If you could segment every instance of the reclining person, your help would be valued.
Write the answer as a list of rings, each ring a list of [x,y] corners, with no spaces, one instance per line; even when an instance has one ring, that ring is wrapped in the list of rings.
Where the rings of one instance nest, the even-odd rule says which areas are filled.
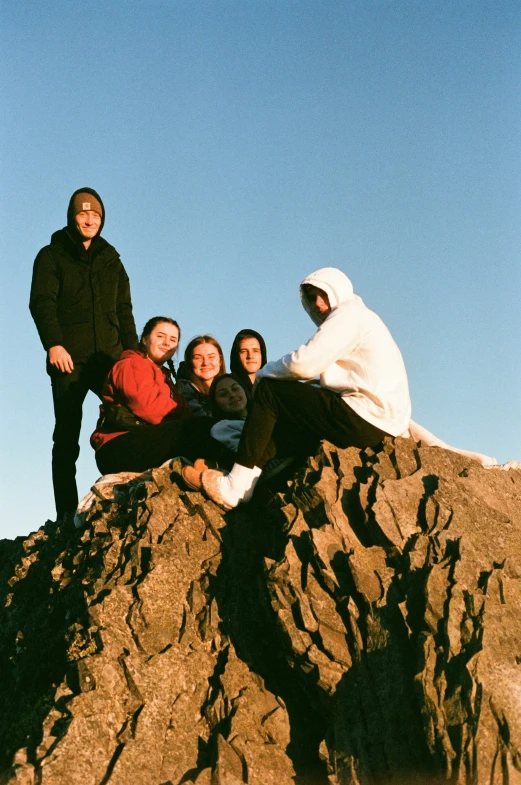
[[[355,295],[349,278],[338,268],[323,268],[308,276],[302,283],[300,289],[302,304],[318,328],[308,342],[275,362],[269,362],[256,373],[258,383],[240,442],[235,464],[227,476],[215,470],[203,471],[202,482],[208,497],[229,510],[242,501],[248,501],[265,464],[276,455],[293,455],[307,450],[320,439],[325,439],[340,447],[376,447],[386,435],[397,436],[406,432],[410,422],[411,406],[406,372],[402,356],[388,329],[377,314],[366,307],[360,297]],[[318,384],[300,384],[318,376]]]
[[[229,456],[237,451],[248,409],[248,400],[246,391],[241,383],[231,374],[227,373],[217,377],[210,389],[210,396],[213,418],[210,433],[211,437],[224,446],[230,452]],[[202,491],[202,472],[210,467],[212,462],[205,457],[196,460],[194,464],[184,466],[181,472],[184,481],[189,489]],[[230,467],[234,461],[230,460],[226,461],[225,455],[225,466]]]
[[[210,393],[213,406],[213,413],[216,421],[210,432],[213,438],[226,445],[229,449],[237,451],[248,410],[248,401],[247,394],[243,386],[237,380],[234,374],[225,374],[216,380]]]

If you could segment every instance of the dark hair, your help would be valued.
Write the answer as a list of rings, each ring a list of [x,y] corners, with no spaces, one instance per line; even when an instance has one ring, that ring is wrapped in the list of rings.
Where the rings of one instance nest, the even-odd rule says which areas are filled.
[[[207,343],[212,345],[217,349],[220,359],[220,367],[217,376],[223,375],[226,371],[225,361],[221,346],[213,336],[207,334],[194,337],[187,346],[184,355],[185,371],[184,375],[193,385],[201,393],[208,395],[212,385],[209,385],[198,377],[193,373],[192,360],[194,349],[199,345]]]
[[[165,323],[175,326],[178,330],[179,334],[179,343],[181,339],[181,330],[177,321],[170,317],[156,316],[148,320],[144,327],[140,337],[139,346],[140,351],[144,354],[146,354],[146,348],[144,344],[144,339],[147,338],[158,324]],[[167,361],[167,365],[174,379],[176,378],[175,367],[172,359]]]
[[[261,351],[261,367],[265,365],[267,361],[267,353],[265,341],[259,333],[251,329],[243,329],[238,332],[234,339],[231,350],[230,357],[230,366],[231,372],[235,374],[236,378],[242,383],[246,390],[248,397],[250,397],[252,384],[247,373],[242,364],[240,357],[240,345],[243,340],[249,338],[255,338],[259,343]]]
[[[218,384],[222,379],[231,379],[242,388],[246,396],[246,400],[247,408],[249,408],[249,400],[247,392],[244,387],[234,374],[230,373],[225,373],[215,378],[210,388],[209,395],[211,403],[213,416],[217,419],[222,419],[229,418],[229,413],[224,411],[217,402],[216,395]]]

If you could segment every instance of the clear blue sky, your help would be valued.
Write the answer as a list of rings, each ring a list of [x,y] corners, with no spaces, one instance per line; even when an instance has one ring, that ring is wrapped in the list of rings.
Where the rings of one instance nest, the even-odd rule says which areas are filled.
[[[107,207],[104,235],[120,252],[130,278],[138,327],[155,314],[175,316],[182,326],[182,349],[195,333],[213,332],[228,354],[235,332],[249,326],[264,334],[272,360],[308,339],[314,328],[298,302],[298,285],[305,275],[322,266],[338,266],[351,277],[356,291],[386,322],[402,350],[409,373],[414,418],[450,443],[494,455],[501,461],[521,457],[521,275],[519,262],[521,202],[521,5],[515,0],[496,3],[458,0],[371,2],[286,1],[109,0],[97,5],[58,0],[4,0],[1,13],[3,126],[1,131],[2,295],[3,370],[0,390],[2,406],[2,536],[12,537],[35,529],[54,514],[50,469],[52,401],[42,348],[27,307],[34,256],[64,224],[69,196],[78,186],[98,189]],[[97,400],[91,395],[85,410],[78,478],[81,497],[98,476],[88,438],[96,420]]]

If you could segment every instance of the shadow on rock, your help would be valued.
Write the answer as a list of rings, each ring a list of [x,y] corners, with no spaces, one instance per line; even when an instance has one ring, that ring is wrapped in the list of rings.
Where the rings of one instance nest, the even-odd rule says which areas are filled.
[[[2,630],[0,645],[0,671],[2,675],[2,690],[0,698],[0,770],[10,765],[15,750],[27,748],[27,760],[31,762],[42,740],[44,719],[51,713],[53,719],[52,734],[59,739],[68,725],[67,696],[57,695],[57,686],[65,681],[72,686],[77,681],[75,661],[83,656],[84,651],[92,652],[97,645],[93,631],[88,629],[87,612],[82,582],[81,555],[72,562],[71,545],[79,536],[75,530],[61,528],[49,521],[45,526],[25,539],[19,538],[13,542],[1,541],[0,552],[2,557],[0,626]],[[90,571],[95,571],[95,564],[90,560]]]
[[[223,623],[223,631],[231,640],[239,657],[262,678],[267,688],[282,700],[289,716],[291,739],[286,751],[294,766],[296,774],[295,782],[299,785],[328,785],[326,766],[319,754],[319,747],[324,738],[326,723],[319,709],[310,700],[299,677],[284,654],[276,629],[275,617],[266,592],[266,565],[282,556],[286,539],[284,532],[288,522],[280,507],[280,499],[276,497],[272,485],[256,495],[256,502],[227,515],[227,525],[222,531],[222,561],[216,576],[215,593]]]

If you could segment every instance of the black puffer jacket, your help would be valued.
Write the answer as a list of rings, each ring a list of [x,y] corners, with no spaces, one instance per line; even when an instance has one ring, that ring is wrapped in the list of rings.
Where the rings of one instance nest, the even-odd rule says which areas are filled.
[[[48,351],[52,346],[63,345],[75,362],[85,361],[99,352],[117,361],[123,349],[137,349],[138,341],[132,309],[129,280],[118,253],[115,248],[98,235],[92,241],[87,252],[80,237],[69,218],[69,226],[54,233],[51,238],[51,243],[38,253],[34,265],[30,299],[30,310],[37,327],[44,349]],[[80,189],[93,193],[101,203],[99,196],[90,189]]]

